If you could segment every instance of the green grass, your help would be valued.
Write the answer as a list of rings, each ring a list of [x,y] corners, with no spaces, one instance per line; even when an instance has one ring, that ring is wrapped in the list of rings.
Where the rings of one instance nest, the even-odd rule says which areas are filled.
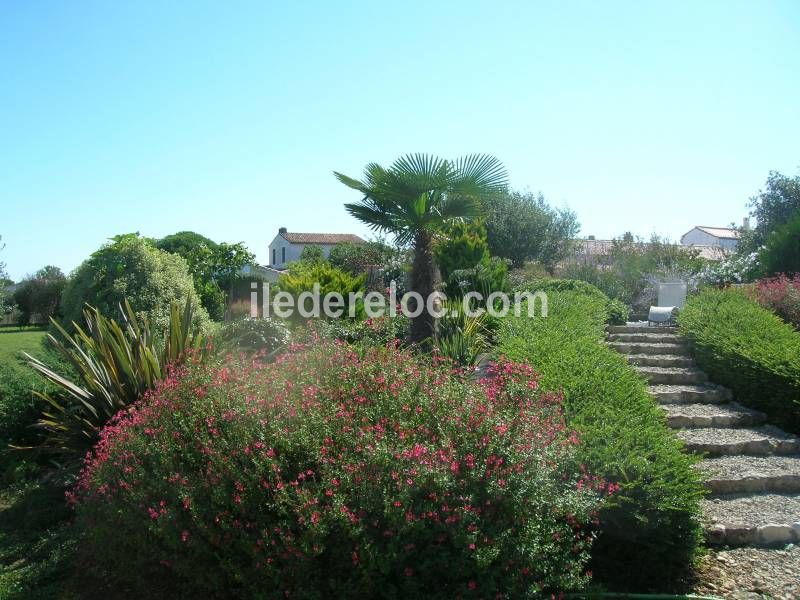
[[[0,364],[10,364],[20,369],[25,369],[24,365],[20,364],[19,358],[22,352],[27,352],[36,355],[41,353],[42,347],[42,342],[46,334],[45,330],[28,328],[22,329],[14,327],[15,328],[0,328]]]

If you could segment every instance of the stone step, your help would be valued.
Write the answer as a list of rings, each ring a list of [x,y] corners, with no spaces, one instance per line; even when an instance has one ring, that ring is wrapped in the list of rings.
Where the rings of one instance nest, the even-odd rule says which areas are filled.
[[[689,404],[700,403],[717,404],[729,401],[732,395],[728,389],[718,385],[708,383],[700,385],[670,385],[666,384],[650,385],[648,389],[651,395],[661,404]]]
[[[800,541],[800,495],[796,494],[766,494],[721,496],[717,498],[710,498],[703,501],[703,512],[706,517],[706,537],[709,544],[739,546],[745,545],[756,546],[766,546],[783,545]]]
[[[692,358],[685,356],[670,354],[657,355],[635,354],[625,356],[630,364],[642,366],[673,367],[680,367],[684,368],[693,367],[695,364]]]
[[[676,334],[664,333],[616,333],[608,335],[608,340],[614,342],[643,343],[678,343],[682,340]]]
[[[765,422],[767,416],[762,412],[747,408],[736,403],[717,404],[719,405],[694,403],[692,404],[666,404],[661,406],[666,411],[668,425],[673,428],[727,428],[757,425]]]
[[[661,355],[665,354],[689,356],[688,348],[685,344],[665,343],[652,343],[614,342],[612,341],[607,343],[611,348],[623,354],[630,355],[634,354]]]
[[[614,326],[608,326],[606,331],[610,334],[644,333],[667,334],[673,334],[677,333],[678,329],[677,327],[666,326],[662,327],[652,327],[632,325],[618,325]]]
[[[707,489],[714,495],[727,494],[765,492],[800,493],[800,455],[789,455],[787,456],[767,456],[763,457],[745,456],[727,456],[702,460],[697,466],[703,475]]]
[[[777,455],[784,455],[800,453],[800,439],[793,436],[773,426],[767,425],[745,428],[706,428],[684,429],[677,431],[677,437],[683,441],[688,451],[698,453],[705,453],[711,456],[744,455],[756,456]]]
[[[698,384],[707,382],[707,377],[704,372],[693,368],[667,367],[637,366],[636,370],[647,379],[650,384]]]

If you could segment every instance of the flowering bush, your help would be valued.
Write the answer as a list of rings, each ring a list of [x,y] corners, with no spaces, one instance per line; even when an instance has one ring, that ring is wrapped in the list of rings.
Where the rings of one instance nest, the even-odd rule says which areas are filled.
[[[345,344],[320,342],[282,355],[273,364],[241,363],[190,365],[177,369],[157,388],[106,428],[70,497],[95,560],[131,590],[151,589],[154,579],[191,597],[302,598],[524,597],[538,592],[579,588],[589,580],[585,570],[600,496],[614,489],[575,465],[573,458],[577,437],[564,426],[560,396],[538,391],[536,377],[527,366],[504,362],[494,365],[486,379],[474,382],[442,360],[421,360],[394,347],[370,348],[361,355]]]
[[[698,283],[721,287],[732,284],[737,284],[752,281],[759,271],[758,253],[754,252],[749,254],[733,254],[720,261],[708,263],[697,276]]]
[[[793,325],[795,329],[800,330],[800,273],[791,277],[781,274],[775,277],[763,279],[756,282],[751,294],[762,306],[773,311],[785,321]]]

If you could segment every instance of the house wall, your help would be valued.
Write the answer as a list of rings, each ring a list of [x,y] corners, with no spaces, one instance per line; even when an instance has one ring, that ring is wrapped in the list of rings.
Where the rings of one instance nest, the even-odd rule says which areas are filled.
[[[694,246],[698,245],[705,246],[718,246],[728,250],[735,250],[738,240],[734,239],[723,239],[715,237],[699,229],[695,228],[684,235],[681,239],[682,245]]]
[[[269,245],[269,266],[276,268],[284,268],[289,263],[300,259],[302,252],[306,245],[312,245],[312,244],[294,244],[289,242],[280,235],[277,235]],[[319,247],[322,251],[324,257],[327,257],[334,246],[333,244],[313,244],[314,247]],[[285,260],[282,259],[282,251],[285,247]],[[273,249],[274,251],[275,260],[273,263]]]

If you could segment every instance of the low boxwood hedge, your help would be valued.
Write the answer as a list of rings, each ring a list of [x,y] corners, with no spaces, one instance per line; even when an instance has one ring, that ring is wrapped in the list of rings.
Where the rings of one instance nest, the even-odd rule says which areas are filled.
[[[692,466],[696,459],[684,453],[681,445],[666,425],[663,414],[647,391],[645,382],[626,362],[623,356],[608,348],[602,341],[608,313],[608,298],[591,285],[568,282],[553,282],[548,286],[549,312],[547,317],[510,317],[505,319],[499,335],[498,353],[519,361],[528,361],[540,375],[540,383],[546,389],[563,391],[568,423],[581,434],[580,457],[589,469],[620,485],[621,489],[605,506],[600,515],[601,533],[593,549],[594,576],[613,588],[641,591],[673,589],[692,562],[703,538],[698,518],[701,484]]]
[[[718,290],[709,289],[689,298],[679,317],[680,332],[690,341],[696,361],[712,380],[730,388],[738,401],[767,413],[770,421],[795,433],[800,432],[800,333],[775,315],[734,289]]]

